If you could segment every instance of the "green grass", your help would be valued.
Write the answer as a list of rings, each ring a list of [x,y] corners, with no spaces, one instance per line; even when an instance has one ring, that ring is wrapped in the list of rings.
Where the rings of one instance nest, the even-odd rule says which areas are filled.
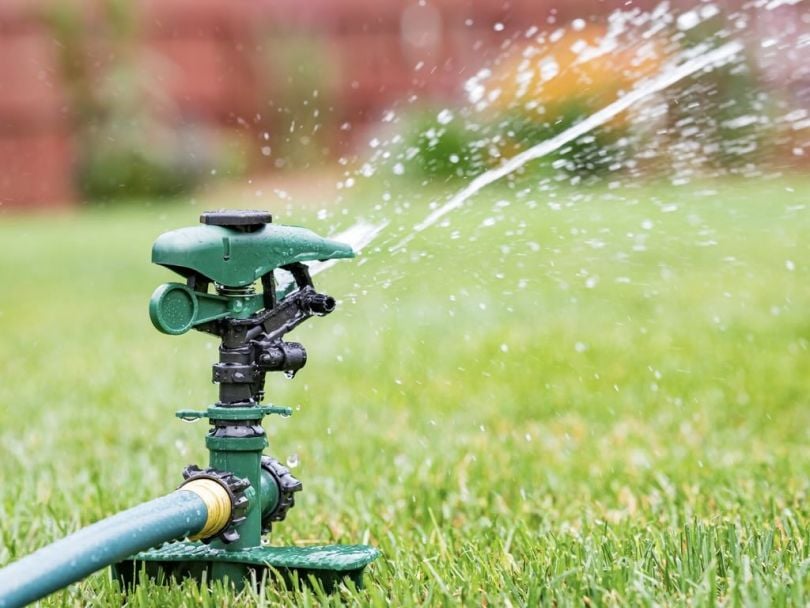
[[[338,605],[709,605],[713,604],[806,605],[810,600],[810,513],[806,502],[810,467],[810,218],[806,179],[615,190],[561,191],[531,197],[498,190],[413,241],[404,255],[372,251],[363,261],[342,263],[321,277],[320,286],[343,301],[337,313],[295,332],[310,351],[310,363],[293,382],[274,377],[268,385],[272,401],[298,409],[289,420],[268,420],[272,454],[283,458],[297,452],[305,491],[274,537],[276,543],[370,542],[385,553],[366,573],[366,590],[344,589],[336,596],[268,587],[260,594],[201,589],[189,582],[173,588],[146,586],[125,598],[104,572],[47,599],[43,605],[161,606]],[[149,244],[160,231],[194,222],[198,208],[180,204],[92,211],[54,218],[0,218],[0,286],[0,565],[105,516],[173,489],[186,463],[205,463],[204,423],[184,424],[173,419],[174,409],[202,407],[215,397],[208,369],[216,354],[214,340],[197,333],[171,338],[152,330],[146,312],[147,298],[171,274],[149,264]],[[411,193],[390,233],[423,217],[425,197]],[[348,216],[373,212],[374,192],[366,192]],[[292,219],[323,230],[327,224],[305,209]],[[488,216],[501,221],[480,227]]]

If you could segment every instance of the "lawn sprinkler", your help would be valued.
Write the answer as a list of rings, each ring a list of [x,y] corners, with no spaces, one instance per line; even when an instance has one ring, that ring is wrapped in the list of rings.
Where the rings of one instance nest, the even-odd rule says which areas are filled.
[[[274,224],[267,212],[226,210],[201,214],[201,226],[178,229],[161,235],[153,244],[152,261],[183,276],[185,283],[165,283],[157,288],[149,303],[149,316],[158,331],[175,336],[194,329],[220,338],[219,361],[213,364],[213,381],[219,385],[219,400],[204,411],[180,410],[175,416],[187,421],[206,418],[211,427],[205,439],[209,455],[208,467],[188,465],[182,473],[183,481],[178,490],[92,525],[0,570],[0,608],[23,606],[108,565],[127,589],[147,578],[166,583],[190,577],[202,581],[227,581],[239,589],[247,581],[260,581],[268,569],[288,580],[317,580],[327,590],[348,578],[360,587],[364,568],[380,555],[376,549],[365,545],[274,547],[261,542],[274,524],[285,519],[303,485],[279,460],[262,454],[268,444],[262,421],[267,415],[291,416],[291,408],[263,404],[266,372],[282,372],[291,378],[306,365],[307,353],[302,344],[285,341],[285,335],[311,317],[328,315],[337,307],[334,299],[315,290],[306,262],[353,258],[351,246],[322,238],[303,228]]]

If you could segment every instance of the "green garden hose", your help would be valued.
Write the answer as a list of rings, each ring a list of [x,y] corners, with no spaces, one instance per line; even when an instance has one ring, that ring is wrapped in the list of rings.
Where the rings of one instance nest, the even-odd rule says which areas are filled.
[[[173,540],[191,536],[198,537],[203,531],[206,536],[216,533],[229,522],[231,513],[229,496],[223,487],[210,480],[195,480],[170,494],[142,504],[100,521],[11,564],[0,571],[0,608],[13,608],[24,606],[85,577],[100,569],[120,561],[135,553]]]

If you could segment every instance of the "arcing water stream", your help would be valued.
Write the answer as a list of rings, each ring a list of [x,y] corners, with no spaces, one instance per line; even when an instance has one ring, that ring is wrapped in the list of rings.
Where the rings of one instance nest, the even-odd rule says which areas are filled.
[[[767,31],[753,25],[768,22],[786,3],[755,0],[738,11],[724,12],[709,1],[679,14],[665,1],[648,13],[633,9],[610,14],[598,35],[588,34],[589,20],[579,19],[553,31],[535,27],[509,38],[514,47],[466,82],[470,105],[443,109],[416,132],[404,107],[402,123],[394,110],[385,113],[376,136],[369,140],[371,154],[360,169],[347,171],[337,189],[347,189],[375,175],[386,188],[381,201],[362,219],[352,224],[336,225],[333,237],[351,244],[358,251],[375,242],[378,251],[402,252],[419,233],[437,225],[492,183],[519,175],[530,162],[545,158],[533,186],[516,194],[518,198],[536,188],[554,199],[554,183],[577,185],[583,178],[566,164],[577,146],[596,148],[591,158],[614,175],[634,180],[667,175],[674,187],[703,176],[739,175],[762,176],[767,163],[780,162],[774,143],[797,158],[806,155],[805,135],[810,121],[799,96],[770,95],[757,79],[772,80],[782,55],[791,56],[789,83],[803,75],[795,69],[797,55],[809,40],[798,23]],[[396,199],[397,177],[406,173],[426,187],[460,177],[467,182],[445,200],[434,199],[422,221],[395,219],[412,205],[408,197]],[[450,164],[452,173],[426,174],[422,157],[431,158]],[[585,102],[572,122],[560,122],[558,103],[575,107],[581,97]],[[441,146],[445,133],[469,139],[462,150],[447,150]],[[523,117],[541,129],[526,133],[509,122],[513,116]],[[576,88],[559,83],[578,79]],[[396,132],[382,123],[400,123]],[[613,178],[605,184],[612,188],[621,182]],[[650,58],[649,69],[635,69]],[[315,264],[313,273],[330,266]],[[323,210],[324,217],[334,217],[332,210]],[[614,76],[618,85],[604,84]],[[606,66],[608,75],[597,75]],[[409,128],[423,140],[408,134]]]
[[[496,168],[481,173],[445,203],[431,212],[425,219],[415,225],[410,233],[391,248],[392,252],[400,250],[413,239],[416,234],[434,225],[443,217],[462,206],[473,196],[489,185],[513,173],[530,162],[551,154],[580,137],[607,123],[643,100],[702,70],[710,70],[722,65],[741,53],[744,48],[741,42],[732,41],[666,68],[655,77],[646,81],[601,109],[553,137],[545,140],[512,157]],[[372,242],[385,228],[388,222],[374,223],[360,221],[334,237],[350,244],[359,251]],[[312,267],[313,274],[332,266],[328,262]]]
[[[540,143],[514,156],[498,167],[480,174],[443,205],[432,212],[422,221],[415,225],[411,234],[393,247],[393,251],[398,250],[413,238],[413,235],[430,227],[447,214],[460,207],[470,198],[487,186],[519,169],[531,161],[538,159],[554,152],[581,136],[606,123],[639,102],[656,93],[701,70],[721,65],[741,52],[744,48],[741,43],[733,41],[666,70],[653,79],[642,84],[620,98],[555,136]]]

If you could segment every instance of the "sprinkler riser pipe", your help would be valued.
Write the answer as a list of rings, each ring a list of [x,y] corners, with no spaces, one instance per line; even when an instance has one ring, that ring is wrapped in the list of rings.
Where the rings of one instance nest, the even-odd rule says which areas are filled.
[[[206,444],[209,450],[209,466],[214,469],[229,472],[243,479],[247,479],[256,493],[248,508],[245,521],[238,526],[239,539],[227,544],[218,539],[211,542],[212,546],[229,551],[236,551],[261,545],[262,531],[262,499],[260,495],[262,485],[261,462],[262,453],[267,444],[263,429],[258,427],[262,434],[260,436],[243,438],[217,437],[209,435],[206,439]],[[245,428],[243,427],[223,427],[227,428]]]
[[[269,473],[262,469],[261,462],[263,451],[268,445],[263,428],[259,425],[254,424],[250,426],[216,427],[206,439],[206,445],[209,450],[209,466],[214,469],[230,472],[241,478],[248,480],[254,493],[244,520],[238,527],[239,539],[228,544],[219,539],[212,540],[209,546],[231,552],[237,552],[242,550],[261,546],[262,534],[262,519],[264,514],[273,511],[278,503],[280,491],[276,482]],[[242,564],[216,562],[211,565],[210,576],[212,580],[227,581],[238,589],[242,588],[250,574],[250,568]],[[216,431],[221,433],[250,432],[256,435],[252,437],[239,437],[213,436]]]

